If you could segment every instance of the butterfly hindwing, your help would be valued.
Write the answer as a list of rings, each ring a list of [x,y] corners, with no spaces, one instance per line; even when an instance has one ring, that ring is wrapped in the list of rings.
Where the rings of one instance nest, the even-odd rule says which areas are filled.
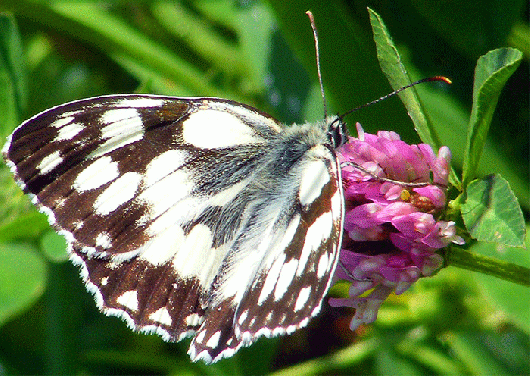
[[[338,258],[338,249],[342,232],[343,203],[340,176],[337,163],[331,150],[324,146],[319,145],[307,151],[299,162],[303,181],[295,186],[294,197],[290,200],[291,206],[282,207],[278,217],[283,213],[289,213],[284,228],[279,223],[270,235],[262,225],[264,236],[263,241],[267,248],[267,253],[260,261],[256,271],[242,297],[219,305],[220,309],[211,313],[209,319],[199,330],[190,347],[190,355],[194,358],[209,361],[232,355],[241,345],[249,345],[261,336],[271,337],[281,334],[291,333],[307,324],[310,318],[318,313],[323,299],[329,288]],[[224,276],[231,281],[241,281],[247,278],[232,271]],[[309,194],[306,185],[310,186],[313,193]]]
[[[302,326],[317,313],[331,282],[340,246],[343,210],[340,173],[333,149],[328,144],[325,127],[306,124],[285,128],[269,116],[243,104],[215,98],[183,98],[143,95],[118,95],[81,100],[50,109],[31,118],[14,131],[4,149],[5,156],[20,185],[68,242],[72,260],[81,267],[83,278],[103,313],[123,317],[134,330],[159,333],[164,339],[174,341],[196,333],[190,349],[191,358],[211,362],[233,354],[240,346],[249,344],[259,337],[289,333]]]

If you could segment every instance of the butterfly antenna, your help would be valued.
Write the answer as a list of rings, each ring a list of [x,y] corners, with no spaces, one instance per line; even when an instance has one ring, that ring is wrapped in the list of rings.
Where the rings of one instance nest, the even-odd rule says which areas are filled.
[[[339,116],[341,120],[346,116],[358,110],[377,103],[395,95],[406,89],[425,82],[440,81],[450,84],[453,82],[448,78],[443,76],[435,76],[433,77],[425,78],[414,82],[398,89],[390,93],[370,102],[350,110]]]
[[[327,119],[327,106],[325,96],[323,83],[322,79],[320,63],[319,48],[319,41],[318,34],[313,15],[311,11],[305,11],[310,20],[312,30],[313,30],[315,46],[316,58],[317,70],[319,81],[321,94],[323,102],[324,112],[324,119]]]

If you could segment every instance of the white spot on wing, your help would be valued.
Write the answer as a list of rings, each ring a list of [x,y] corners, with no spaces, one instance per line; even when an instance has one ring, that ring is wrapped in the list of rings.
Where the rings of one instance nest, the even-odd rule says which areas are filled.
[[[64,237],[68,244],[71,245],[75,240],[74,235],[70,232],[66,230],[63,229],[58,231],[58,234]],[[46,208],[46,209],[50,210],[47,208]]]
[[[146,167],[146,170],[143,184],[148,187],[161,180],[182,166],[186,162],[187,152],[180,150],[169,150],[151,160]]]
[[[72,188],[81,193],[89,190],[96,189],[109,182],[115,179],[119,176],[118,164],[117,162],[113,162],[111,156],[104,156],[96,160],[79,173],[74,182]]]
[[[239,318],[238,322],[240,325],[243,324],[248,316],[249,311],[247,308],[246,310],[242,312]]]
[[[263,142],[265,141],[253,132],[251,128],[237,117],[227,112],[211,110],[201,110],[190,115],[183,123],[183,135],[184,141],[198,148],[225,148],[239,145]]]
[[[278,280],[284,261],[286,256],[282,253],[274,263],[268,272],[259,297],[257,303],[259,305],[263,304],[263,303],[272,292]]]
[[[306,237],[304,240],[304,244],[299,261],[299,265],[295,275],[301,275],[304,270],[310,256],[313,251],[317,249],[321,245],[322,241],[329,238],[333,229],[333,221],[331,212],[326,212],[319,217],[315,221],[308,229]]]
[[[139,258],[148,262],[153,265],[158,266],[170,261],[174,258],[176,251],[184,241],[185,237],[182,228],[179,226],[175,226],[169,229],[165,229],[159,232],[150,227],[148,232],[156,232],[156,234],[148,241],[138,249]],[[153,225],[158,224],[155,221]]]
[[[333,195],[331,199],[331,210],[334,216],[335,217],[339,217],[342,215],[343,199],[342,191],[338,188],[337,190]],[[338,182],[339,185],[342,182]]]
[[[221,102],[210,101],[212,102],[208,102],[208,106],[213,109],[220,111],[232,113],[236,114],[247,122],[253,124],[259,124],[262,126],[278,132],[278,133],[282,131],[282,126],[273,119],[264,116],[260,114],[241,106],[237,106]]]
[[[183,243],[179,246],[173,262],[174,267],[180,276],[184,278],[191,277],[197,277],[203,286],[206,282],[204,277],[209,274],[210,268],[205,267],[210,257],[215,258],[215,253],[212,247],[212,238],[213,234],[208,226],[201,224],[196,224],[185,238]],[[198,258],[198,251],[202,252]]]
[[[88,159],[95,158],[113,151],[140,140],[143,138],[143,130],[129,136],[123,137],[117,137],[109,139],[103,144],[101,145],[93,152],[87,157]]]
[[[206,332],[205,331],[201,331],[195,338],[195,342],[201,343],[203,341],[206,334]]]
[[[334,218],[338,218],[343,219],[344,198],[343,196],[341,172],[340,174],[339,167],[340,163],[339,163],[338,159],[335,159],[335,163],[332,165],[334,176],[336,179],[337,189],[333,195],[331,199],[331,209]]]
[[[297,269],[298,264],[298,260],[293,259],[287,263],[283,264],[282,270],[278,279],[274,293],[274,299],[277,301],[284,296],[292,282],[295,276],[295,272]]]
[[[208,198],[208,206],[223,206],[230,202],[234,200],[238,195],[248,184],[248,180],[243,180],[239,182],[234,184],[227,188]]]
[[[221,331],[218,331],[214,334],[213,334],[207,342],[206,345],[207,346],[211,348],[215,348],[218,346],[221,333]]]
[[[73,115],[65,116],[65,114],[63,114],[63,116],[59,118],[58,118],[49,125],[52,127],[54,127],[59,129],[65,126],[70,123],[74,120],[74,116]]]
[[[77,134],[84,130],[84,128],[83,124],[79,123],[71,123],[67,125],[66,125],[59,129],[58,134],[53,141],[57,142],[65,140],[70,140],[74,138]],[[61,120],[72,119],[74,118],[66,118],[64,119],[59,119]],[[55,122],[51,126],[56,126]],[[57,123],[59,120],[56,121]]]
[[[89,159],[97,157],[142,139],[144,134],[143,122],[138,112],[135,108],[119,108],[117,109],[109,110],[102,114],[100,121],[105,124],[101,129],[101,138],[107,140],[101,145],[88,156]]]
[[[40,174],[46,174],[53,170],[56,167],[63,161],[63,159],[60,155],[60,152],[61,151],[57,150],[42,159],[40,163],[39,163],[36,168],[40,170]]]
[[[180,170],[173,172],[169,171],[164,178],[149,186],[139,194],[138,199],[139,200],[148,204],[151,218],[156,218],[163,214],[167,213],[169,209],[173,209],[178,202],[190,195],[191,191],[194,187],[194,183],[190,176],[188,171]],[[184,218],[186,211],[182,211],[183,215],[179,216]]]
[[[315,201],[320,195],[323,188],[330,180],[330,176],[324,160],[319,159],[309,162],[304,165],[299,191],[299,200],[302,205],[309,205]]]
[[[98,234],[96,238],[96,246],[98,246],[102,248],[107,249],[111,248],[112,244],[112,241],[109,234],[105,232],[102,232]]]
[[[195,334],[197,332],[194,330],[188,330],[188,331],[180,333],[180,335],[178,337],[177,342],[181,341],[183,339],[191,336]]]
[[[138,298],[137,291],[133,290],[129,291],[127,291],[118,297],[116,301],[123,306],[133,311],[137,311],[138,309]]]
[[[186,324],[186,325],[191,326],[197,326],[201,325],[204,321],[204,317],[196,313],[192,313],[194,314],[191,314],[185,318]]]
[[[47,216],[49,224],[52,225],[56,224],[56,222],[55,213],[49,208],[43,205],[40,205],[37,196],[33,196],[31,202],[39,208],[39,211]],[[73,240],[73,235],[72,238]]]
[[[305,305],[307,302],[310,295],[311,290],[310,286],[301,289],[295,304],[294,310],[297,311],[301,310]]]
[[[241,342],[250,344],[252,341],[253,337],[251,333],[247,331],[242,333],[240,332],[238,336],[237,331],[238,328],[236,328],[236,336],[241,339]]]
[[[190,196],[186,198],[173,203],[170,207],[169,205],[166,211],[158,212],[158,208],[153,208],[152,203],[148,202],[149,208],[149,218],[141,219],[141,222],[148,223],[153,217],[153,219],[148,228],[148,232],[150,236],[155,236],[165,230],[181,224],[189,222],[190,218],[194,218],[194,215],[201,212],[205,207],[203,201],[199,198]],[[173,197],[168,197],[168,201],[173,202],[171,199]],[[137,197],[141,198],[142,194]],[[160,202],[161,206],[164,203]]]
[[[142,97],[144,98],[126,98],[118,100],[113,106],[118,107],[132,107],[136,108],[155,107],[163,106],[166,102],[166,100],[157,98]]]
[[[261,336],[265,336],[265,337],[269,338],[274,336],[273,331],[272,332],[270,328],[265,327],[260,329],[254,334],[254,338],[257,338]]]
[[[172,319],[166,307],[162,307],[149,315],[149,319],[150,319],[161,324],[169,326],[172,324]]]
[[[141,181],[141,176],[139,173],[131,172],[127,172],[117,179],[98,196],[93,206],[97,214],[102,215],[107,215],[116,209],[121,205],[127,202],[133,198]]]
[[[119,108],[106,111],[101,116],[100,120],[103,124],[107,124],[101,129],[102,138],[110,138],[125,134],[131,133],[129,129],[136,127],[142,127],[142,122],[137,109],[132,108],[128,108]]]
[[[328,256],[327,252],[323,252],[323,253],[320,258],[317,268],[317,274],[318,278],[322,278],[326,273],[328,270],[328,265],[329,263]]]
[[[211,356],[206,349],[201,352],[202,353],[196,354],[196,349],[192,346],[191,345],[188,354],[192,361],[196,361],[201,360],[207,364],[211,364],[213,360]]]

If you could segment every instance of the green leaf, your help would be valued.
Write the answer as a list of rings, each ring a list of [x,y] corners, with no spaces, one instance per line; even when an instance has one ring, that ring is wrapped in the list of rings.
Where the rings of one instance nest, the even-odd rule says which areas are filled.
[[[143,83],[148,82],[149,84],[150,93],[159,93],[168,95],[193,96],[195,92],[185,85],[175,81],[166,79],[168,77],[158,70],[140,62],[136,59],[124,54],[116,54],[113,58],[120,66],[133,76]]]
[[[35,248],[27,244],[10,244],[4,243],[0,245],[0,325],[29,307],[41,296],[45,289],[47,272],[46,264]]]
[[[421,367],[410,360],[400,356],[390,349],[384,348],[377,352],[375,362],[377,373],[377,375],[385,376],[398,375],[403,375],[418,376],[422,375]]]
[[[473,91],[473,103],[467,137],[467,143],[463,167],[463,177],[462,179],[464,188],[474,176],[482,153],[493,115],[501,91],[509,77],[512,75],[522,61],[522,53],[516,49],[510,48],[502,48],[488,52],[478,60],[475,72],[475,79]]]
[[[242,57],[240,51],[234,43],[229,43],[214,26],[209,24],[206,20],[198,15],[183,4],[178,2],[154,2],[151,6],[151,10],[155,18],[171,33],[181,40],[203,58],[232,75],[244,74],[248,69],[246,62]]]
[[[39,237],[45,230],[49,228],[49,225],[45,215],[33,209],[26,213],[22,213],[17,217],[8,222],[4,223],[0,226],[0,242],[13,241],[11,240],[33,239]]]
[[[401,341],[397,346],[397,349],[400,354],[414,360],[418,363],[431,370],[430,374],[451,375],[458,375],[462,373],[462,369],[456,360],[452,358],[439,348],[431,343],[426,343],[414,336],[408,336]],[[404,375],[409,373],[403,373]]]
[[[384,23],[379,15],[371,9],[367,8],[370,14],[370,20],[374,34],[374,38],[377,48],[377,55],[382,69],[394,90],[404,87],[412,82],[402,62],[399,54]],[[408,113],[414,124],[415,129],[422,141],[437,149],[441,146],[439,139],[427,115],[415,89],[411,88],[398,94],[403,103],[407,109]]]
[[[50,261],[57,262],[63,262],[68,260],[68,254],[66,250],[66,242],[63,236],[59,235],[56,231],[50,230],[45,233],[40,240],[42,249],[44,253]]]
[[[433,118],[435,125],[439,132],[442,143],[444,145],[450,146],[452,155],[452,165],[461,166],[464,160],[465,140],[461,135],[468,119],[468,115],[464,108],[456,104],[453,98],[439,93],[435,93],[425,87],[417,88],[421,93],[429,114]],[[512,160],[504,159],[499,149],[495,147],[491,144],[487,144],[483,151],[483,155],[477,170],[477,176],[484,176],[493,173],[498,173],[508,180],[513,191],[520,200],[520,204],[526,209],[530,209],[530,192],[528,188],[528,182],[516,167]]]
[[[2,140],[19,124],[19,113],[25,106],[27,100],[26,83],[23,55],[20,37],[14,17],[10,15],[0,14],[0,116],[0,137]]]
[[[509,370],[504,367],[497,357],[491,353],[485,344],[481,343],[475,333],[471,332],[461,332],[457,333],[450,333],[444,338],[448,346],[455,355],[464,363],[471,374],[478,375],[505,375],[509,374]]]
[[[206,80],[202,71],[160,43],[156,42],[127,23],[120,17],[109,12],[103,7],[96,3],[90,2],[73,3],[65,2],[55,2],[48,4],[33,1],[7,0],[5,5],[10,7],[15,11],[45,25],[51,25],[70,36],[74,36],[104,51],[113,59],[120,63],[124,60],[131,65],[142,66],[142,72],[156,72],[170,82],[184,85],[196,94],[219,96],[226,93],[220,91]],[[231,99],[239,99],[236,94],[232,93]],[[145,76],[139,76],[139,80],[146,80]],[[129,70],[134,74],[137,70]],[[131,67],[125,65],[126,70]]]
[[[410,84],[412,81],[407,71],[387,29],[380,16],[370,8],[368,8],[375,41],[377,48],[377,55],[382,70],[385,74],[394,90],[397,90]],[[427,114],[425,107],[419,97],[415,86],[403,91],[398,94],[408,113],[413,122],[415,130],[422,141],[430,145],[436,150],[442,145],[432,122]],[[460,181],[452,169],[449,178],[452,185],[460,187]]]
[[[69,30],[72,34],[77,35],[99,47],[107,49],[110,56],[119,58],[125,56],[140,62],[144,65],[161,72],[169,79],[179,83],[185,83],[199,92],[214,92],[218,91],[204,81],[204,75],[198,69],[174,54],[169,50],[140,33],[115,16],[106,12],[96,4],[88,3],[56,3],[51,8],[59,16],[66,17]]]
[[[480,241],[494,242],[512,246],[522,246],[524,242],[525,231],[523,214],[517,201],[506,180],[499,175],[491,175],[483,179],[474,181],[470,183],[463,199],[464,201],[461,206],[461,210],[464,222],[472,237]]]

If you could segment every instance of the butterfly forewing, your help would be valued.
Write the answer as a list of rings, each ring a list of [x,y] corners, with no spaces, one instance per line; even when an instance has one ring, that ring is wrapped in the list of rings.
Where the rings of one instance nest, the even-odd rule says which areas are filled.
[[[333,150],[328,144],[325,127],[305,125],[285,128],[269,116],[243,104],[215,98],[182,98],[140,95],[121,95],[85,99],[53,108],[31,118],[14,131],[4,149],[5,156],[20,185],[68,242],[72,260],[81,267],[83,278],[103,312],[124,318],[133,329],[157,333],[172,342],[197,332],[190,348],[192,358],[210,362],[232,354],[242,345],[248,345],[258,337],[289,333],[302,326],[318,312],[334,271],[340,244],[343,209],[339,168]]]

